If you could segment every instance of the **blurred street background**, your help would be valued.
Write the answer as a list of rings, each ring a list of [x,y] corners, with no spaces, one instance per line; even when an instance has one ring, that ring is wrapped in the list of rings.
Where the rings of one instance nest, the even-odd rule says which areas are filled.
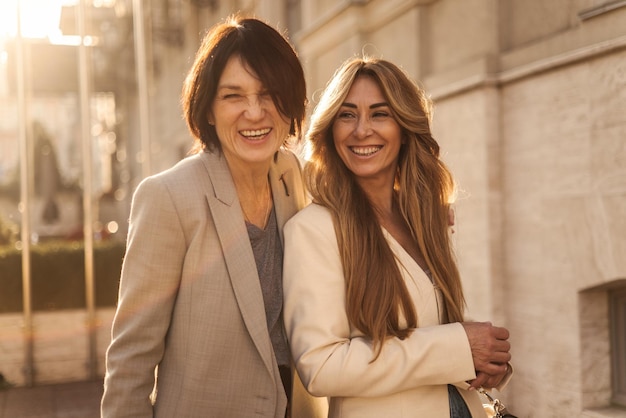
[[[235,11],[257,16],[285,32],[294,44],[304,66],[311,111],[323,87],[340,63],[358,53],[379,56],[399,64],[423,86],[434,102],[433,133],[459,185],[454,242],[465,289],[468,317],[498,323],[510,329],[515,377],[501,398],[518,417],[626,417],[626,0],[0,0],[0,374],[0,418],[97,417],[106,348],[109,343],[131,198],[137,183],[183,159],[192,145],[179,103],[183,80],[206,29]]]
[[[9,390],[0,391],[0,418],[96,418],[100,417],[99,405],[102,394],[102,384],[100,380],[51,384],[30,387],[22,387]]]

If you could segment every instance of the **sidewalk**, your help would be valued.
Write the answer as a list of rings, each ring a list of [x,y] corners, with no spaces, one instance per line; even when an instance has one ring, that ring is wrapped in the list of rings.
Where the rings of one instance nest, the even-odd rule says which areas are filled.
[[[0,390],[0,418],[100,418],[99,407],[103,389],[101,380],[77,382],[47,385],[42,385],[29,388],[23,387]]]

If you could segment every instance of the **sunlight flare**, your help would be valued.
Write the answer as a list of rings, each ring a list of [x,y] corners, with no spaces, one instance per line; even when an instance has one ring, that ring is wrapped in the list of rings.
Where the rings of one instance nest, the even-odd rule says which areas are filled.
[[[51,38],[61,36],[59,25],[62,5],[67,5],[76,4],[78,0],[4,0],[0,2],[0,38],[13,37],[17,35],[17,17],[18,13],[17,8],[19,3],[21,19],[21,33],[23,37],[32,38]]]

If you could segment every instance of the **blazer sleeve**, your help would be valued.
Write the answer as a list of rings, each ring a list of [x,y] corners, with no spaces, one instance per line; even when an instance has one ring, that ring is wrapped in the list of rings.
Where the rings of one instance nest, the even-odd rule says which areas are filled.
[[[170,323],[172,311],[180,282],[181,272],[186,246],[179,216],[166,186],[157,177],[144,180],[137,189],[132,203],[127,248],[122,269],[118,305],[112,328],[112,340],[106,355],[107,370],[105,378],[105,387],[101,407],[102,417],[152,417],[153,409],[150,398],[155,384],[155,368],[162,359],[166,334]]]
[[[372,362],[375,354],[370,340],[351,327],[345,310],[345,285],[339,253],[331,217],[325,209],[316,205],[311,205],[292,218],[285,227],[284,288],[284,319],[295,363],[304,385],[315,396],[353,396],[366,397],[383,396],[424,385],[443,384],[473,379],[475,374],[469,343],[462,325],[457,323],[418,328],[406,339],[393,338],[386,341],[380,356]]]

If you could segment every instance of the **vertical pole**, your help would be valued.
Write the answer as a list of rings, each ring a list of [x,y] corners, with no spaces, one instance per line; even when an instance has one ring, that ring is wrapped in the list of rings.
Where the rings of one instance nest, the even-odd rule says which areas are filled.
[[[21,31],[21,14],[20,3],[18,0],[17,7],[16,62],[18,115],[20,160],[20,202],[21,222],[22,260],[22,274],[23,312],[24,322],[23,329],[25,358],[24,363],[25,386],[34,386],[34,345],[33,336],[34,332],[32,310],[31,281],[31,219],[30,215],[31,177],[28,172],[32,164],[32,153],[29,141],[30,123],[28,119],[26,87],[26,70],[24,44]]]
[[[78,47],[79,97],[81,120],[81,126],[83,183],[83,210],[84,216],[83,223],[85,282],[87,315],[86,322],[88,337],[88,372],[90,379],[95,379],[97,374],[96,316],[95,307],[94,264],[93,242],[94,238],[93,229],[93,208],[92,197],[93,193],[92,178],[92,146],[90,100],[90,81],[91,77],[89,61],[90,56],[86,43],[86,0],[80,0],[78,5],[77,22],[78,33],[81,41]]]
[[[151,155],[150,134],[149,111],[148,81],[147,72],[146,43],[145,36],[144,19],[143,0],[133,0],[133,24],[134,30],[136,74],[138,86],[139,116],[139,129],[142,159],[142,178],[148,177],[151,173]]]

